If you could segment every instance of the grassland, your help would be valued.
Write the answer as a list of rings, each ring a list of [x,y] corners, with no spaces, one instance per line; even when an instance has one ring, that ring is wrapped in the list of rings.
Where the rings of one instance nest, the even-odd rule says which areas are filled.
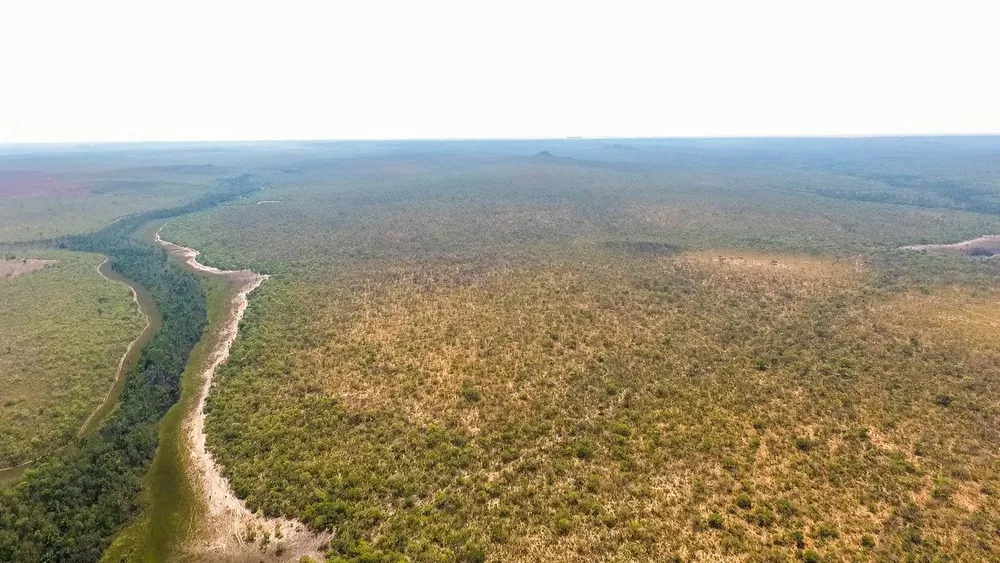
[[[986,153],[996,146],[941,147],[872,141],[759,145],[723,141],[674,146],[635,142],[636,150],[616,151],[591,142],[455,145],[382,148],[382,154],[307,156],[268,177],[269,187],[252,198],[170,222],[163,237],[201,250],[207,263],[273,274],[253,297],[240,335],[209,403],[209,445],[248,504],[268,515],[289,515],[334,534],[329,556],[332,561],[741,560],[984,560],[1000,555],[997,401],[1000,353],[995,337],[997,262],[898,251],[905,244],[952,242],[1000,231],[998,216],[977,212],[997,189]],[[974,188],[975,195],[941,188],[944,180]],[[545,148],[558,157],[522,157]]]
[[[105,279],[96,268],[105,259],[101,255],[63,251],[41,251],[13,260],[15,264],[31,258],[43,258],[52,262],[40,269],[12,277],[0,277],[0,378],[0,462],[5,467],[36,458],[68,442],[76,435],[84,421],[104,399],[117,375],[117,363],[146,323],[133,301],[130,289],[125,285]]]

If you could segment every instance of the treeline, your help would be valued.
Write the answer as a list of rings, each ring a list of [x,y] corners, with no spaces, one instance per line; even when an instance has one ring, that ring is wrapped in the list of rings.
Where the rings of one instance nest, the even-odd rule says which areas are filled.
[[[943,208],[995,215],[1000,215],[1000,203],[997,199],[998,195],[995,191],[985,186],[951,179],[925,178],[908,174],[874,173],[852,170],[837,170],[837,172],[864,179],[880,182],[886,185],[887,189],[873,190],[867,187],[857,189],[850,187],[842,187],[816,190],[821,196],[842,200],[905,205],[928,208]]]
[[[0,562],[66,561],[98,561],[118,529],[139,514],[138,499],[143,477],[157,447],[157,423],[179,396],[182,376],[191,351],[201,337],[207,319],[205,295],[196,276],[169,262],[166,251],[133,237],[136,230],[151,221],[202,210],[258,189],[257,180],[249,174],[221,181],[217,191],[186,206],[149,212],[123,219],[96,233],[63,238],[54,242],[59,248],[108,254],[116,271],[148,289],[163,317],[162,328],[142,351],[136,366],[130,371],[117,408],[98,432],[82,438],[59,454],[43,460],[25,474],[21,481],[0,493]]]

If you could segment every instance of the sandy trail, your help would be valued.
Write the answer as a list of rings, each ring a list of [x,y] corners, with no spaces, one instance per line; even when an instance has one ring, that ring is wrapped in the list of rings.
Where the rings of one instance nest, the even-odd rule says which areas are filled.
[[[154,240],[194,270],[223,277],[238,289],[215,333],[208,335],[212,348],[202,376],[197,406],[187,414],[184,423],[184,434],[188,442],[191,465],[200,482],[195,485],[200,489],[207,515],[197,534],[198,540],[190,549],[198,560],[272,562],[299,561],[302,556],[309,556],[319,561],[324,560],[323,549],[331,537],[326,534],[316,534],[299,521],[283,518],[269,518],[253,513],[235,494],[206,446],[205,421],[205,405],[218,367],[226,361],[233,343],[238,335],[238,327],[248,304],[248,295],[269,277],[248,270],[230,271],[204,265],[196,261],[199,251],[163,240],[158,230]]]
[[[123,354],[116,363],[116,377],[113,382],[100,406],[91,413],[84,422],[77,436],[82,436],[91,424],[93,420],[101,411],[103,406],[110,400],[115,393],[115,388],[124,376],[124,363],[134,347],[142,339],[146,332],[150,327],[151,321],[149,316],[143,310],[139,302],[138,295],[134,287],[124,283],[129,289],[134,303],[142,315],[145,322],[144,326],[135,339],[131,341]],[[108,281],[112,283],[123,283],[106,276],[101,269],[110,259],[106,256],[103,261],[97,266],[98,273]]]

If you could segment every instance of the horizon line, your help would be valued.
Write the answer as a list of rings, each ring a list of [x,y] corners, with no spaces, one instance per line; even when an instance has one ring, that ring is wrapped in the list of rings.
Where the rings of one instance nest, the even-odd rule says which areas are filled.
[[[982,133],[871,133],[849,134],[723,135],[684,135],[620,136],[616,135],[602,136],[499,136],[465,137],[461,136],[447,137],[343,137],[261,138],[239,139],[232,138],[171,140],[161,139],[139,140],[88,140],[22,141],[0,142],[0,148],[23,147],[113,145],[135,144],[209,144],[327,142],[432,142],[507,141],[554,141],[577,140],[745,140],[852,139],[927,138],[973,138],[1000,137],[1000,132]]]

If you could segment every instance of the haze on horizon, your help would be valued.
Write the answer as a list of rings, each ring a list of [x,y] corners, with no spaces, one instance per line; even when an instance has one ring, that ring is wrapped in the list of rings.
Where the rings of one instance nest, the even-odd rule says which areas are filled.
[[[848,0],[824,7],[786,0],[610,3],[512,1],[490,5],[452,1],[335,3],[292,1],[278,3],[186,0],[152,3],[103,0],[92,2],[0,0],[0,143],[345,138],[397,138],[895,135],[899,134],[1000,134],[1000,37],[993,28],[1000,10],[987,2],[964,0],[947,3]]]

